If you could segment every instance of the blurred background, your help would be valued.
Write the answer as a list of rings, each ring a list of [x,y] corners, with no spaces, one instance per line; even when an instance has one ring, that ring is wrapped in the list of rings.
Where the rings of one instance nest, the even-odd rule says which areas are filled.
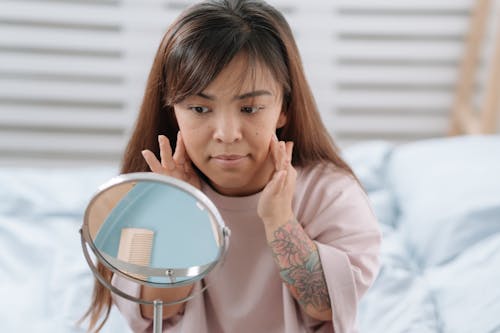
[[[461,96],[467,95],[475,108],[482,108],[489,87],[498,87],[498,79],[492,79],[492,67],[497,39],[499,1],[489,1],[489,6],[480,13],[473,8],[482,0],[270,0],[287,18],[295,33],[306,71],[324,121],[341,148],[366,140],[386,140],[397,143],[446,136],[452,131],[452,116]],[[177,0],[0,0],[0,165],[58,166],[70,164],[85,165],[118,165],[141,101],[145,82],[153,57],[162,35],[171,21],[185,8],[196,1]],[[484,25],[472,27],[474,14],[481,15],[478,22]],[[498,99],[490,92],[489,102],[498,106]],[[467,39],[476,30],[475,44]],[[465,82],[465,74],[470,82],[460,87],[459,82]],[[468,52],[473,45],[477,53]]]
[[[359,308],[360,332],[380,333],[423,332],[458,333],[500,333],[500,176],[500,123],[500,0],[268,0],[285,14],[296,36],[306,72],[324,122],[366,190],[383,232],[380,274]],[[0,332],[85,332],[85,328],[74,326],[89,304],[94,279],[82,255],[79,232],[86,206],[99,185],[115,175],[139,108],[153,57],[167,26],[185,8],[195,2],[186,0],[0,0],[0,253],[5,254],[0,261]],[[129,332],[126,322],[114,308],[103,332]]]

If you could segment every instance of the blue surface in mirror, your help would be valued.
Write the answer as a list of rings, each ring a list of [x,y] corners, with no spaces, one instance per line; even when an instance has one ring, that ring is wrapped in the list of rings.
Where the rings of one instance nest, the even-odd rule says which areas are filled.
[[[162,267],[183,268],[207,264],[215,260],[219,251],[209,215],[202,205],[192,196],[182,190],[166,184],[144,181],[135,185],[119,202],[113,209],[98,231],[94,243],[98,249],[116,258],[120,240],[122,228],[144,228],[154,231],[153,247],[150,266],[158,268]]]

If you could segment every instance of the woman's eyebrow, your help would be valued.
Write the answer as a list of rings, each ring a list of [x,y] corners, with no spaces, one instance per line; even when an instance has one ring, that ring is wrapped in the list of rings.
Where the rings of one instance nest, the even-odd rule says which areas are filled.
[[[198,96],[202,98],[210,100],[214,100],[216,99],[215,96],[209,95],[202,92],[198,93],[195,95]]]
[[[272,96],[271,92],[267,90],[255,90],[257,91],[253,91],[242,94],[234,97],[234,100],[239,100],[266,95]],[[212,95],[207,94],[203,92],[201,92],[195,95],[205,99],[212,100],[216,100],[216,97]]]
[[[270,91],[266,90],[256,90],[258,91],[254,91],[242,94],[243,95],[235,96],[234,100],[235,99],[240,99],[238,100],[245,99],[259,96],[266,95],[272,96],[272,94]]]

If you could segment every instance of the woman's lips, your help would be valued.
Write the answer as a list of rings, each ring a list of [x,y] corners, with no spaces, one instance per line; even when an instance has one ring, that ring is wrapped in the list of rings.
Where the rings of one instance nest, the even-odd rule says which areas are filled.
[[[247,157],[247,155],[229,154],[220,154],[222,155],[218,155],[212,156],[212,160],[216,162],[219,165],[223,167],[235,167],[242,163]]]
[[[222,154],[220,155],[216,155],[212,157],[214,158],[224,160],[236,160],[245,157],[245,155],[232,154],[226,155],[227,154]]]

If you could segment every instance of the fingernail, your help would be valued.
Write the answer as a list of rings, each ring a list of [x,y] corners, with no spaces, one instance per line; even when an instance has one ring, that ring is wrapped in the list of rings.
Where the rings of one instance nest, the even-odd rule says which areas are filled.
[[[274,141],[278,141],[278,139],[276,133],[274,133],[272,138],[273,138]]]

